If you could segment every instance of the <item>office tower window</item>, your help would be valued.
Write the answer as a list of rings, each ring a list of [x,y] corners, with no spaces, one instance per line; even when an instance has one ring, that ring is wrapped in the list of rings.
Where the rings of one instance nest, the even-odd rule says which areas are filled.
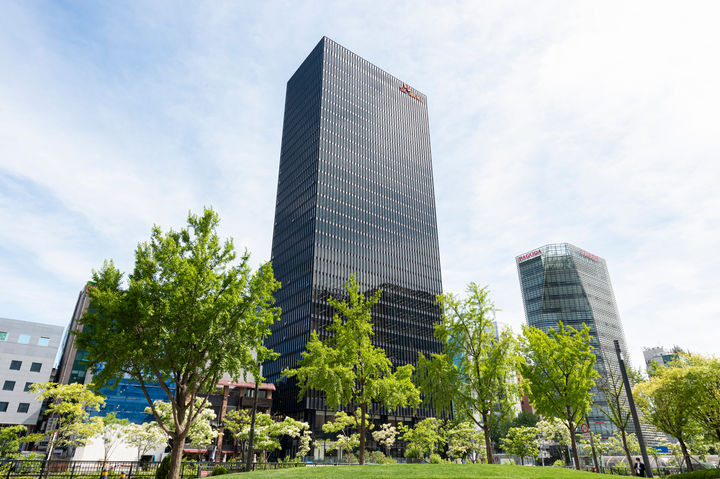
[[[42,367],[42,363],[34,362],[31,365],[30,371],[33,372],[40,372]]]
[[[10,367],[9,369],[12,370],[19,370],[21,369],[22,361],[16,360],[11,360]]]

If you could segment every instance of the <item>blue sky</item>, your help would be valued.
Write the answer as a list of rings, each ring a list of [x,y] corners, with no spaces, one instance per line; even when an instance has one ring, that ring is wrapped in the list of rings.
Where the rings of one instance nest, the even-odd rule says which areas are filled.
[[[644,346],[675,345],[718,355],[720,260],[720,138],[717,115],[720,110],[719,3],[607,2],[115,2],[16,2],[5,2],[0,27],[0,316],[65,325],[71,316],[76,297],[93,268],[112,257],[122,270],[131,271],[134,246],[149,237],[151,226],[180,227],[189,211],[212,205],[222,217],[222,232],[252,252],[256,263],[269,259],[286,80],[324,34],[428,95],[444,288],[459,293],[470,280],[489,286],[500,310],[497,318],[518,328],[524,321],[514,256],[550,242],[570,242],[607,260],[633,361],[639,364]]]

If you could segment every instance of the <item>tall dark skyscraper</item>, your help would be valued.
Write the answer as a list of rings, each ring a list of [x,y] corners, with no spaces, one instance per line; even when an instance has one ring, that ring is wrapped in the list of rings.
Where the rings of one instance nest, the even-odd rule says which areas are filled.
[[[591,340],[596,356],[596,369],[601,376],[607,375],[609,367],[616,371],[616,377],[621,377],[614,347],[614,340],[619,340],[622,351],[627,352],[625,337],[616,304],[605,260],[570,244],[549,244],[516,257],[525,311],[528,324],[546,332],[561,322],[576,329],[582,328],[583,322],[590,330]],[[592,431],[607,437],[613,433],[614,427],[598,407],[606,408],[607,403],[601,391],[596,387],[593,410],[588,417]]]
[[[374,343],[384,349],[395,366],[415,362],[419,351],[428,355],[442,350],[433,335],[433,324],[441,318],[434,299],[442,290],[426,96],[329,39],[323,37],[287,83],[286,99],[272,249],[273,268],[282,287],[277,296],[277,305],[283,309],[281,319],[275,326],[267,345],[281,354],[279,359],[265,364],[263,374],[278,387],[273,407],[284,413],[303,418],[318,427],[324,420],[322,396],[315,391],[298,403],[297,388],[279,378],[282,369],[295,366],[314,329],[325,338],[324,328],[331,323],[332,311],[327,302],[328,297],[344,298],[344,284],[354,273],[363,292],[369,294],[382,288],[382,299],[374,311]],[[399,411],[400,416],[410,416],[410,411]]]

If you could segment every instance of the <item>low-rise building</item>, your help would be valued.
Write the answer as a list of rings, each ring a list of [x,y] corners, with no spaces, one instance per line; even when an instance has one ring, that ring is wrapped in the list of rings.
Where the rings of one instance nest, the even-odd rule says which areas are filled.
[[[21,424],[27,426],[29,431],[33,431],[36,427],[42,403],[36,400],[37,395],[28,392],[33,383],[50,381],[58,349],[63,336],[63,327],[54,325],[10,319],[0,318],[0,426]]]

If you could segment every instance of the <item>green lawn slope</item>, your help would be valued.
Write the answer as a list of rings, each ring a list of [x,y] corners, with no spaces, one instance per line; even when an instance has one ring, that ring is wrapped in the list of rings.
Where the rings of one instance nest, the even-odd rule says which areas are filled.
[[[537,467],[506,465],[465,464],[402,464],[396,465],[336,466],[326,466],[306,467],[267,471],[256,471],[249,474],[235,474],[223,477],[226,479],[250,479],[275,478],[321,478],[333,479],[356,478],[378,479],[385,478],[416,479],[423,478],[517,478],[521,479],[580,478],[598,478],[598,474],[553,467]]]

